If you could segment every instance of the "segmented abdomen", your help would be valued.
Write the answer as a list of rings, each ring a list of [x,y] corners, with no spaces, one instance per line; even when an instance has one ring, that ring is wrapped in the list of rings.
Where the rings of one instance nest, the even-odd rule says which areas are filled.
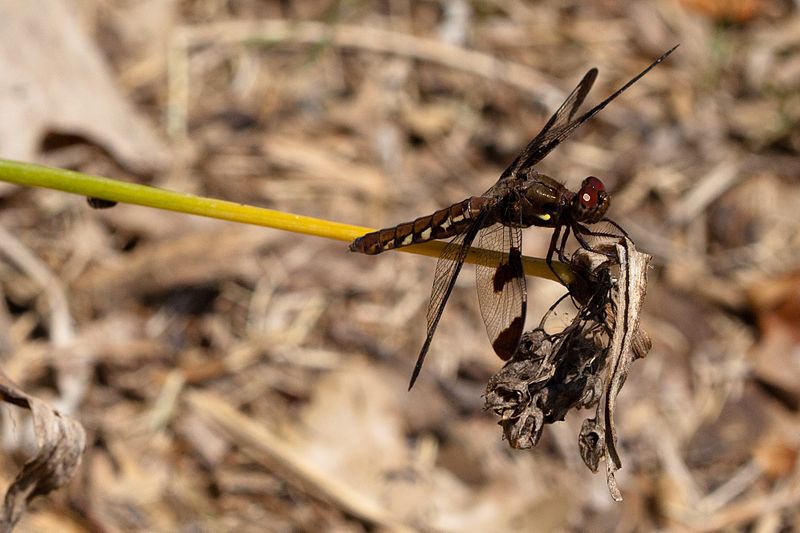
[[[482,197],[472,197],[429,215],[418,218],[413,221],[400,224],[396,226],[369,233],[354,240],[350,245],[350,250],[371,255],[377,254],[387,250],[425,242],[435,239],[447,238],[465,232],[488,199]]]

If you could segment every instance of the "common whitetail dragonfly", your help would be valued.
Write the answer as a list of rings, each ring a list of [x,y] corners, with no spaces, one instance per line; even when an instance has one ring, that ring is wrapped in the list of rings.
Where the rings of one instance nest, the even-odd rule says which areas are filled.
[[[597,77],[598,69],[591,68],[542,129],[503,172],[497,182],[481,196],[474,196],[416,220],[366,234],[354,240],[349,250],[372,255],[392,249],[444,238],[453,237],[442,252],[436,266],[431,298],[427,312],[427,335],[416,362],[409,385],[409,390],[417,379],[443,311],[471,245],[476,241],[478,247],[493,254],[476,266],[476,281],[481,313],[494,350],[501,359],[508,360],[517,350],[524,328],[527,303],[527,293],[521,253],[521,229],[533,226],[554,228],[546,259],[551,268],[554,253],[563,261],[566,242],[571,232],[582,247],[592,249],[585,237],[596,235],[586,225],[603,221],[611,200],[602,182],[596,176],[584,179],[578,192],[574,193],[552,178],[537,172],[533,167],[581,126],[676,50],[677,44],[603,101],[582,115],[576,114]]]

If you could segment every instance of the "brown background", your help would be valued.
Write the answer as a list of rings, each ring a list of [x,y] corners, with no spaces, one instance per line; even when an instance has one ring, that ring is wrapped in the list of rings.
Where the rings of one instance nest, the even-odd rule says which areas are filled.
[[[92,211],[80,196],[3,186],[0,216],[0,334],[4,370],[27,391],[75,415],[88,430],[88,451],[71,485],[34,503],[19,531],[290,531],[414,529],[443,531],[710,530],[728,526],[766,532],[800,528],[800,347],[800,247],[800,20],[797,3],[786,1],[501,2],[495,1],[274,2],[250,0],[81,0],[0,1],[0,155],[371,227],[403,222],[487,189],[590,66],[600,68],[591,106],[677,42],[676,52],[549,157],[539,168],[574,189],[587,174],[601,177],[613,193],[611,214],[654,259],[643,324],[655,343],[649,356],[635,364],[619,399],[623,504],[612,503],[602,474],[592,475],[579,460],[576,438],[582,413],[548,428],[536,450],[510,450],[481,398],[485,381],[501,364],[492,353],[477,309],[471,267],[462,273],[415,391],[406,393],[407,378],[422,340],[434,260],[400,253],[371,257],[352,255],[342,243],[122,205],[108,211]],[[21,427],[7,420],[1,472],[7,485],[29,450],[19,444]],[[529,327],[562,292],[555,283],[530,279]],[[550,233],[536,228],[525,231],[525,254],[543,256]]]

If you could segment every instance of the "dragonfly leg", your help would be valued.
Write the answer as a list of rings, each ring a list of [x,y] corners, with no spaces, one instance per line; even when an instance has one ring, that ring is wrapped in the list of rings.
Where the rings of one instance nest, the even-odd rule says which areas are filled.
[[[601,254],[612,259],[617,258],[616,253],[608,251],[605,251],[594,246],[586,240],[586,236],[606,238],[615,239],[617,242],[621,240],[621,236],[608,233],[598,232],[593,232],[584,226],[576,225],[574,233],[581,247],[590,252]]]
[[[565,231],[562,237],[561,242],[558,248],[559,261],[566,263],[569,261],[566,256],[564,252],[568,238],[570,234],[570,227],[565,225]]]
[[[539,329],[545,331],[545,324],[550,315],[555,311],[556,307],[568,297],[571,295],[567,292],[559,298],[555,303],[551,305],[547,312],[543,316],[539,325]]]
[[[568,283],[559,274],[553,265],[553,257],[554,253],[557,253],[559,262],[565,262],[564,248],[569,232],[569,228],[567,227],[560,244],[559,239],[561,232],[563,226],[559,225],[554,230],[548,249],[546,257],[546,263],[551,271],[562,285],[568,286]]]
[[[627,238],[630,238],[627,232],[618,224],[614,221],[608,218],[604,217],[601,220],[601,222],[605,222],[611,225],[615,228],[620,231],[623,236]]]
[[[557,250],[558,239],[561,231],[561,226],[557,226],[554,230],[548,249],[545,261],[552,271],[552,261],[553,255]]]

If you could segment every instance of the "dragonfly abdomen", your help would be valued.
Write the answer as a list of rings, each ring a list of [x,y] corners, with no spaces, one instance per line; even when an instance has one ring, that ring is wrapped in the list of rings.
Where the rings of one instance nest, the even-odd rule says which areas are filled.
[[[425,242],[432,240],[445,238],[464,233],[474,220],[474,216],[481,212],[486,201],[484,197],[472,197],[437,211],[430,215],[420,217],[410,222],[372,232],[356,239],[350,244],[350,250],[371,255],[377,254],[387,250]]]

